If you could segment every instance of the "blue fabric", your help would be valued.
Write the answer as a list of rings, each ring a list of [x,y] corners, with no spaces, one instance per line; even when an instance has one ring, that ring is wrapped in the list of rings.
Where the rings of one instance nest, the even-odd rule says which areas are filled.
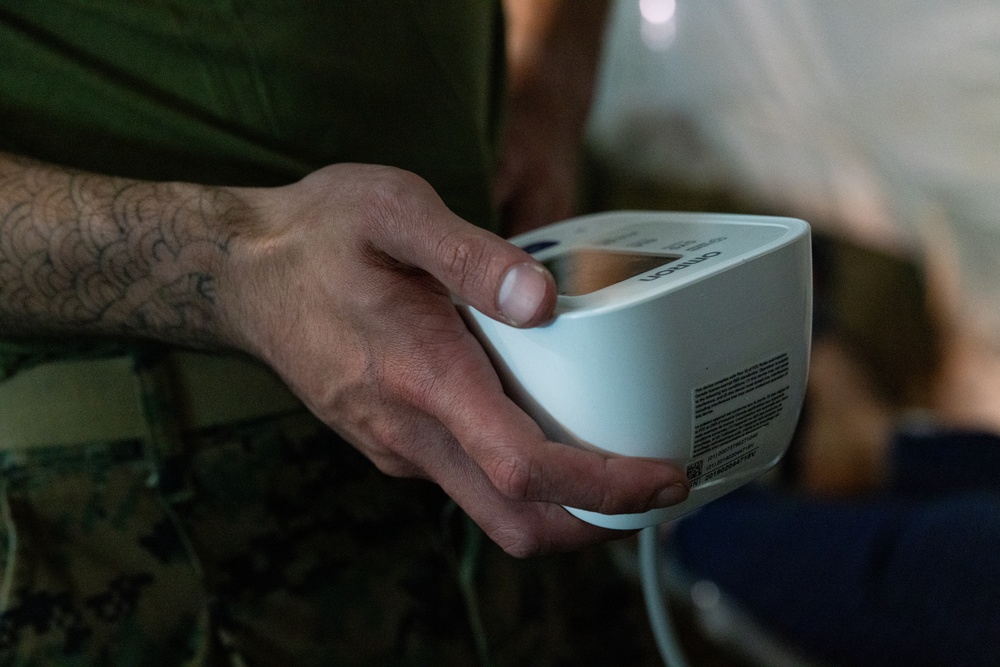
[[[717,501],[679,523],[670,544],[673,553],[691,574],[712,580],[757,619],[806,652],[845,665],[1000,665],[1000,439],[988,433],[927,432],[899,435],[894,444],[896,476],[885,495],[856,502],[815,499],[758,488],[745,488]]]

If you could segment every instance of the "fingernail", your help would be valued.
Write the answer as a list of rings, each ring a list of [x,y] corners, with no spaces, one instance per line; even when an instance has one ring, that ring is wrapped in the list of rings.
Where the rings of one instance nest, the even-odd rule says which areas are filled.
[[[547,279],[543,268],[533,264],[523,263],[510,268],[504,277],[498,292],[498,305],[504,317],[514,326],[524,326],[534,319],[545,298],[547,287]]]
[[[680,483],[676,483],[660,491],[655,498],[653,503],[656,508],[670,507],[683,501],[688,497],[689,493],[688,487]]]

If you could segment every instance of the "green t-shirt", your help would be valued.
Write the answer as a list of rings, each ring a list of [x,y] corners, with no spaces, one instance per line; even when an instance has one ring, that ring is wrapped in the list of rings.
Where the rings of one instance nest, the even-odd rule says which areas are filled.
[[[484,0],[331,0],[316,2],[284,0],[41,0],[0,3],[0,150],[96,172],[155,180],[176,180],[225,185],[276,185],[291,182],[326,164],[346,161],[394,165],[427,178],[451,209],[466,219],[489,228],[496,224],[489,197],[489,175],[493,165],[503,67],[502,17],[497,3]],[[0,342],[0,374],[46,349]]]

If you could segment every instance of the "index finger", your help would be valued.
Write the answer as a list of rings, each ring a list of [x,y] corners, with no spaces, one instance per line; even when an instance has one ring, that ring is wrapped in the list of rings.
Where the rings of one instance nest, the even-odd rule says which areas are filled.
[[[439,379],[453,389],[447,392],[432,392],[436,404],[427,408],[449,430],[503,496],[514,501],[544,501],[607,514],[636,513],[677,504],[687,497],[689,485],[683,472],[667,461],[617,455],[548,440],[538,425],[505,394],[483,351],[480,359],[490,374],[472,366],[472,359],[466,356],[456,360]]]

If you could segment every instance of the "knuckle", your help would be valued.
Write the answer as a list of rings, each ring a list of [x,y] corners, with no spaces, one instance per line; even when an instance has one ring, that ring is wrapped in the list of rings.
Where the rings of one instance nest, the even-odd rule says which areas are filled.
[[[641,511],[644,507],[644,503],[632,502],[625,504],[611,492],[606,491],[599,496],[594,505],[594,511],[603,514],[609,514],[632,513]]]
[[[460,289],[464,290],[475,285],[471,283],[487,272],[483,270],[489,258],[489,249],[487,239],[478,236],[460,235],[452,233],[444,235],[439,241],[436,255],[439,259],[443,269]]]
[[[369,455],[369,458],[378,470],[384,474],[391,477],[404,479],[409,478],[419,478],[423,477],[418,468],[404,459],[387,453],[374,453]]]
[[[539,495],[542,484],[542,475],[540,469],[531,458],[519,452],[508,450],[497,456],[488,471],[488,475],[495,488],[508,499],[518,501],[535,500]]]
[[[383,225],[390,224],[398,220],[402,209],[401,202],[403,191],[401,180],[394,170],[379,170],[373,174],[364,192],[361,205],[364,211],[373,222]]]
[[[413,214],[413,205],[414,197],[422,198],[427,196],[431,186],[421,177],[411,172],[396,168],[384,166],[376,166],[369,172],[361,198],[360,206],[367,219],[385,234],[396,234],[401,225],[408,221]]]
[[[579,485],[575,490],[579,499],[577,506],[583,509],[604,514],[634,513],[648,509],[648,503],[646,498],[638,493],[638,488],[631,486],[622,486],[614,482],[622,477],[617,474],[614,468],[615,463],[619,459],[602,458],[600,470],[587,485]]]
[[[391,369],[384,372],[379,386],[383,401],[410,407],[422,412],[427,412],[433,408],[440,387],[442,375],[446,372],[444,368],[436,367],[415,354],[411,356],[396,360]]]
[[[417,468],[405,462],[400,462],[392,466],[391,470],[385,473],[388,476],[400,479],[414,480],[427,478],[425,474]]]
[[[538,555],[543,551],[541,539],[531,531],[515,527],[511,527],[496,536],[495,541],[507,554],[515,558],[524,559]]]
[[[623,506],[621,498],[615,492],[615,487],[609,482],[614,479],[611,459],[604,458],[602,462],[603,466],[600,478],[602,483],[592,490],[598,496],[594,503],[596,511],[603,514],[615,514],[623,512],[628,512],[639,511],[640,506]]]
[[[422,471],[412,460],[412,438],[402,433],[399,429],[387,425],[370,427],[368,445],[363,451],[379,471],[389,476],[399,478],[413,478],[424,477]]]

